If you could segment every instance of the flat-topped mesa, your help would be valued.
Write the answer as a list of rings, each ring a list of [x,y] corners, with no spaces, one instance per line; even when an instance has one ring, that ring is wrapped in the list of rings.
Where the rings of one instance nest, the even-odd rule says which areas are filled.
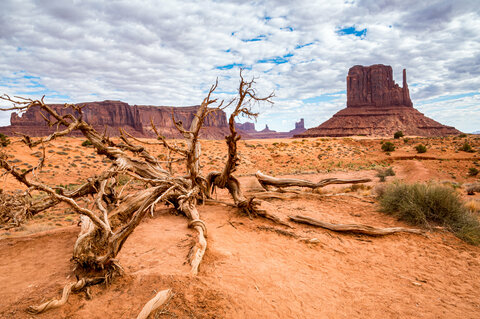
[[[100,132],[106,131],[109,136],[118,136],[120,127],[136,137],[155,137],[150,121],[152,120],[160,134],[169,138],[176,137],[181,137],[172,120],[172,111],[177,121],[181,121],[185,127],[189,127],[194,118],[199,106],[177,107],[142,105],[132,105],[119,101],[106,100],[101,102],[93,102],[79,103],[84,106],[82,109],[83,119]],[[6,127],[0,127],[0,133],[11,135],[19,133],[35,136],[44,136],[52,133],[56,130],[56,126],[50,127],[45,120],[44,116],[53,123],[55,122],[52,116],[40,113],[38,106],[29,109],[20,116],[16,113],[11,114],[11,125]],[[202,138],[212,139],[223,138],[228,132],[228,128],[225,111],[219,110],[208,115],[200,134]],[[52,104],[50,105],[59,115],[65,115],[72,112],[72,108],[65,108],[63,104]],[[74,131],[73,136],[81,133]]]
[[[397,106],[414,107],[410,97],[406,77],[406,69],[403,70],[403,87],[399,87],[393,80],[393,72],[391,66],[376,64],[369,67],[357,65],[349,69],[347,80],[347,107],[363,107],[367,106],[380,108],[385,107]]]

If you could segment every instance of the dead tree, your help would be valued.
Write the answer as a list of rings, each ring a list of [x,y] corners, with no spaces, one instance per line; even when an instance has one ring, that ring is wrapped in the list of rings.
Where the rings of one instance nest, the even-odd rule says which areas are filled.
[[[213,193],[217,187],[221,189],[227,189],[233,198],[235,206],[239,208],[249,215],[255,215],[259,213],[257,207],[259,203],[253,198],[247,198],[242,194],[240,183],[233,173],[235,172],[240,160],[237,153],[237,142],[242,137],[238,135],[235,128],[235,119],[239,116],[245,116],[249,118],[255,118],[259,115],[251,110],[251,105],[260,102],[265,102],[272,103],[271,98],[274,96],[273,93],[265,97],[258,97],[253,87],[254,81],[245,82],[240,72],[241,81],[238,90],[238,96],[228,104],[234,105],[235,107],[229,118],[229,128],[230,134],[226,137],[226,141],[228,148],[228,157],[222,172],[215,171],[211,172],[207,175],[207,189],[209,193]]]
[[[93,127],[83,120],[82,106],[66,104],[73,114],[60,115],[42,99],[34,100],[3,95],[1,99],[14,105],[0,110],[14,110],[22,112],[32,108],[38,108],[49,126],[56,126],[57,130],[49,136],[34,139],[24,135],[23,140],[30,148],[41,146],[44,152],[37,166],[24,172],[9,164],[6,154],[0,155],[0,167],[26,187],[25,194],[14,202],[8,194],[1,194],[0,199],[16,212],[7,218],[7,222],[18,223],[22,217],[38,214],[62,202],[68,204],[80,217],[81,229],[74,246],[73,258],[75,275],[80,279],[76,282],[65,286],[62,299],[50,301],[39,306],[29,308],[30,312],[39,313],[64,304],[70,293],[79,291],[91,285],[109,280],[122,270],[116,258],[123,245],[148,212],[153,212],[156,205],[160,203],[173,204],[175,208],[189,219],[188,226],[196,230],[199,238],[192,249],[191,274],[196,275],[207,246],[206,236],[207,229],[196,207],[197,203],[206,200],[212,187],[211,178],[205,178],[200,171],[200,153],[199,134],[205,119],[209,114],[223,108],[223,102],[210,98],[218,84],[214,84],[201,104],[189,128],[185,128],[180,121],[176,121],[172,112],[172,119],[177,129],[185,138],[187,146],[183,148],[171,144],[159,134],[152,122],[153,128],[163,146],[169,154],[177,154],[179,160],[185,162],[187,176],[174,174],[170,160],[167,164],[167,169],[141,145],[134,144],[138,140],[121,131],[122,143],[117,143],[96,131]],[[98,176],[91,177],[84,184],[69,192],[40,180],[34,173],[42,168],[45,160],[45,145],[49,142],[73,132],[78,130],[90,141],[96,152],[112,161],[111,166]],[[237,207],[242,208],[253,207],[253,200],[248,200],[243,197],[238,180],[231,175],[238,163],[236,148],[237,137],[234,126],[234,118],[240,114],[253,115],[244,105],[247,100],[268,101],[271,95],[263,99],[257,98],[252,86],[254,82],[245,82],[241,75],[239,95],[235,100],[236,108],[230,119],[231,135],[226,139],[229,146],[229,159],[219,181],[213,183],[218,187],[228,187]],[[125,194],[118,192],[118,179],[121,174],[127,175],[146,186],[139,189],[132,188]],[[79,199],[93,196],[95,207],[91,208],[81,204]],[[41,203],[28,200],[34,192],[46,195]]]

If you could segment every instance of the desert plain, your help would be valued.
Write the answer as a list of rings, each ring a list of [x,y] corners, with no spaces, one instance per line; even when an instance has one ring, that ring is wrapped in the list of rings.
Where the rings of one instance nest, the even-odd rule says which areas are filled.
[[[171,288],[175,295],[152,317],[157,318],[478,318],[480,311],[480,248],[466,243],[444,229],[432,227],[423,235],[402,233],[376,237],[332,231],[294,223],[288,228],[263,219],[242,215],[233,207],[211,203],[197,206],[208,229],[208,247],[197,277],[190,276],[187,257],[195,232],[187,226],[185,218],[174,214],[171,208],[160,205],[148,216],[128,239],[117,259],[126,272],[110,284],[91,287],[89,293],[72,294],[64,306],[36,316],[25,312],[26,307],[60,296],[64,285],[73,280],[70,258],[79,229],[79,216],[64,204],[37,215],[17,227],[1,227],[0,232],[0,318],[135,318],[145,303],[160,290]],[[247,195],[262,193],[254,174],[258,171],[277,177],[291,177],[314,181],[326,178],[371,178],[371,182],[359,185],[330,185],[306,194],[290,194],[282,199],[264,200],[265,208],[287,222],[289,215],[306,215],[326,222],[347,224],[352,223],[381,227],[414,227],[380,211],[376,196],[377,188],[394,181],[440,183],[453,187],[476,216],[480,217],[480,194],[467,195],[465,185],[479,181],[470,168],[480,168],[480,135],[466,135],[434,138],[411,137],[385,139],[364,137],[243,140],[238,141],[240,165],[235,173]],[[54,140],[47,145],[45,167],[35,176],[53,186],[71,188],[108,167],[109,163],[91,147],[82,146],[83,138],[66,137]],[[228,149],[223,140],[201,140],[201,169],[207,172],[223,167]],[[17,138],[11,138],[11,144],[1,150],[9,154],[9,162],[20,170],[35,166],[41,154],[35,149],[30,149]],[[0,179],[1,190],[23,192],[25,188],[7,174]],[[148,150],[160,159],[166,158],[163,147],[147,145]],[[391,167],[396,174],[381,182],[377,172]],[[226,190],[218,190],[214,197],[220,202],[232,201]],[[395,150],[386,154],[381,148],[383,140],[395,143]],[[419,144],[427,145],[427,153],[418,154],[414,147]],[[473,153],[459,150],[466,141],[472,146]],[[181,145],[181,140],[171,141]]]

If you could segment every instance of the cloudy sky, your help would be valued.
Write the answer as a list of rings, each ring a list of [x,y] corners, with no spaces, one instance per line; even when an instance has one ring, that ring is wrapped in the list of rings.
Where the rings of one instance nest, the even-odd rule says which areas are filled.
[[[247,76],[255,76],[259,93],[275,91],[274,106],[257,106],[261,114],[257,122],[257,130],[267,123],[272,130],[287,131],[293,128],[294,122],[303,117],[307,127],[317,126],[346,105],[346,74],[352,65],[388,64],[392,66],[395,80],[401,85],[402,69],[406,67],[411,96],[415,107],[428,116],[466,132],[480,131],[480,6],[477,0],[433,1],[386,0],[304,1],[174,1],[24,0],[0,0],[0,92],[36,98],[46,95],[46,102],[82,102],[106,100],[121,100],[131,104],[168,105],[182,106],[199,104],[215,78],[219,77],[218,97],[227,98],[233,94],[238,83],[239,68],[244,68]],[[0,125],[9,125],[9,114],[1,113]]]

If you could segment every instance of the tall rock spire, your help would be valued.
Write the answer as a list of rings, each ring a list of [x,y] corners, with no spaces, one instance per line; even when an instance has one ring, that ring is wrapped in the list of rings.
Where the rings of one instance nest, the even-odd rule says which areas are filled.
[[[406,75],[406,69],[403,69],[403,88],[402,86],[403,94],[403,100],[405,104],[406,105],[412,107],[413,107],[413,104],[410,98],[409,92]]]

